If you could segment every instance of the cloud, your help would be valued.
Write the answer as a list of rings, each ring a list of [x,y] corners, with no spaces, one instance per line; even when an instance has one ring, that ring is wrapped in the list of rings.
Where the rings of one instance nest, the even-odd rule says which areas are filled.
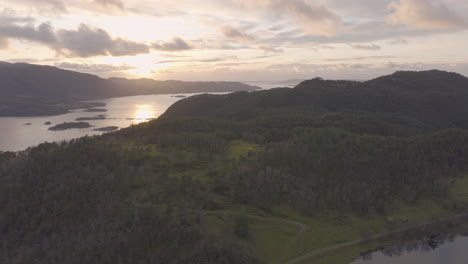
[[[381,48],[381,46],[374,44],[367,45],[363,44],[350,44],[350,45],[353,49],[366,50],[380,50]]]
[[[114,7],[122,10],[124,9],[124,5],[122,1],[120,0],[94,0],[94,3],[108,7]]]
[[[220,39],[204,38],[202,39],[196,40],[192,40],[191,42],[197,49],[212,50],[235,50],[248,49],[252,49],[252,47],[248,45],[243,44],[241,45],[232,43],[228,43],[224,40]]]
[[[372,60],[391,59],[406,59],[409,57],[399,56],[357,56],[353,57],[345,57],[341,58],[339,57],[335,58],[331,58],[323,59],[325,61],[335,62],[340,61],[355,61]]]
[[[122,0],[79,0],[81,1],[75,3],[71,3],[74,7],[92,11],[109,15],[115,15],[119,16],[122,15],[127,14],[126,6],[124,4]]]
[[[57,39],[56,43],[51,44],[55,49],[59,51],[65,50],[65,55],[70,56],[84,57],[101,56],[105,56],[109,55],[116,56],[125,56],[130,55],[145,54],[150,52],[150,48],[146,44],[135,42],[121,38],[112,38],[104,29],[94,28],[85,24],[81,24],[77,30],[60,30],[56,32]]]
[[[397,39],[395,40],[389,41],[388,44],[393,45],[405,44],[409,44],[409,42],[407,40],[403,39]]]
[[[0,38],[0,49],[7,49],[9,47],[9,43],[8,39],[4,38]]]
[[[244,33],[237,29],[231,26],[224,26],[220,28],[220,29],[224,36],[230,39],[241,41],[248,42],[254,41],[255,38],[252,36],[246,33]]]
[[[153,49],[163,51],[169,52],[180,51],[190,50],[194,48],[188,43],[184,40],[179,37],[174,37],[172,40],[155,43],[152,46]]]
[[[264,10],[266,11],[268,15],[272,15],[277,18],[285,16],[296,24],[302,29],[309,34],[315,34],[329,36],[336,35],[340,30],[343,24],[342,20],[339,16],[323,6],[318,5],[310,1],[304,0],[290,0],[286,1],[282,0],[233,0],[237,3],[242,5],[247,8],[252,9],[254,8]]]
[[[265,54],[274,53],[281,53],[285,51],[282,49],[274,48],[270,46],[265,45],[261,45],[257,47],[259,48],[257,49],[263,50]]]
[[[5,7],[0,13],[0,25],[12,24],[17,23],[32,23],[36,20],[34,18],[30,17],[21,17],[17,16],[15,11],[11,9],[6,9]]]
[[[284,26],[280,25],[275,25],[277,26],[273,26],[268,29],[268,30],[273,31],[280,31],[284,29]]]
[[[412,28],[428,30],[449,30],[466,29],[468,24],[454,11],[450,9],[442,3],[438,3],[432,0],[399,0],[391,3],[388,7],[393,13],[387,17],[387,22],[391,24],[400,24],[408,26]]]
[[[309,35],[302,34],[298,35],[291,34],[289,35],[277,34],[274,37],[263,39],[262,43],[270,45],[287,45],[299,47],[304,47],[305,45],[330,44],[347,44],[351,43],[355,44],[377,42],[375,41],[402,39],[428,36],[442,33],[443,32],[417,29],[388,24],[384,21],[365,21],[352,24],[347,24],[341,34],[329,37],[325,36]]]
[[[99,64],[77,63],[61,62],[59,63],[55,63],[55,66],[60,68],[78,71],[85,72],[93,72],[98,73],[107,72],[120,71],[134,69],[134,67],[127,65],[121,65]]]
[[[51,25],[47,23],[43,23],[37,27],[30,25],[20,26],[22,25],[8,24],[4,24],[0,25],[0,38],[11,38],[27,40],[37,42],[48,45],[52,45],[57,42],[55,34]]]
[[[92,10],[105,13],[115,13],[114,11],[125,11],[125,6],[122,0],[78,0],[74,1],[56,0],[17,0],[14,2],[22,4],[28,7],[31,7],[37,11],[48,14],[51,13],[53,14],[58,13],[68,13],[70,7],[74,8],[78,8]]]
[[[55,30],[49,23],[43,23],[36,27],[32,25],[22,25],[12,24],[0,25],[0,38],[8,39],[9,38],[20,39],[37,42],[45,45],[53,49],[59,53],[69,57],[81,57],[104,56],[112,55],[113,56],[123,56],[150,53],[150,47],[143,43],[135,42],[122,38],[112,38],[104,29],[94,28],[85,24],[81,24],[77,30]]]
[[[236,56],[229,56],[225,57],[220,57],[204,59],[187,59],[171,60],[167,60],[155,62],[158,64],[177,63],[206,63],[215,62],[230,61],[234,61],[240,59]]]
[[[34,8],[39,11],[47,13],[63,13],[68,12],[67,6],[63,0],[16,0],[15,2],[27,4],[29,6]]]

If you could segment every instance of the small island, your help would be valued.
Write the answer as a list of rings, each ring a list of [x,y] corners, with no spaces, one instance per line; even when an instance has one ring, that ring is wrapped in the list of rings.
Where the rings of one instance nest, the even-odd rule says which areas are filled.
[[[96,115],[98,116],[88,117],[81,117],[74,119],[77,121],[83,121],[100,120],[104,120],[108,118],[104,115]]]
[[[33,124],[29,123],[25,123],[24,126],[31,126]]]
[[[89,123],[83,122],[64,122],[66,123],[59,124],[55,126],[49,128],[48,130],[55,131],[62,131],[70,129],[80,129],[92,127]]]
[[[87,109],[83,112],[106,112],[109,110],[102,108],[90,108],[88,109]]]
[[[109,126],[107,127],[106,127],[94,129],[94,131],[109,132],[115,131],[119,129],[119,127],[115,126]]]
[[[52,124],[50,121],[48,121],[44,123],[44,125],[49,126]]]

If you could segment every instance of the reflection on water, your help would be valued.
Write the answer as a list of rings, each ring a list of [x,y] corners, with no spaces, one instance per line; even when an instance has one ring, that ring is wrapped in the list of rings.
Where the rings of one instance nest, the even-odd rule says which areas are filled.
[[[51,122],[52,126],[66,122],[74,122],[77,118],[86,117],[96,117],[96,113],[90,113],[79,110],[63,115],[44,117],[0,117],[0,151],[17,151],[46,142],[62,141],[89,135],[96,135],[104,133],[93,129],[111,126],[115,126],[123,128],[159,117],[167,108],[182,98],[173,96],[174,94],[167,95],[150,95],[126,97],[98,100],[107,104],[106,119],[84,121],[91,124],[94,127],[83,129],[72,129],[64,131],[49,131],[46,122]],[[291,87],[300,81],[291,81],[286,83],[278,82],[259,82],[251,83],[266,89],[277,87],[286,86]],[[195,94],[176,94],[179,95],[190,96]],[[32,125],[24,125],[30,123]]]
[[[0,151],[15,151],[22,150],[40,143],[67,140],[80,137],[87,135],[96,135],[104,133],[93,129],[111,126],[115,126],[123,128],[159,117],[170,106],[177,101],[181,99],[169,94],[167,95],[151,95],[126,97],[107,99],[98,101],[106,103],[107,112],[104,113],[106,118],[101,120],[92,120],[84,121],[89,123],[93,127],[82,129],[72,129],[64,131],[49,131],[48,128],[65,122],[75,122],[77,118],[90,117],[96,117],[97,113],[86,112],[83,110],[77,110],[71,113],[56,116],[36,117],[0,117]],[[46,122],[51,122],[51,125],[46,125]],[[184,94],[190,96],[194,94]],[[24,125],[28,123],[32,125]]]
[[[448,235],[439,235],[435,236],[429,236],[417,242],[404,245],[399,245],[376,252],[363,255],[362,258],[351,263],[352,264],[457,264],[468,263],[468,237]]]
[[[144,104],[140,105],[137,105],[135,115],[134,114],[135,123],[139,123],[143,122],[156,118],[156,115],[155,110],[152,105]]]

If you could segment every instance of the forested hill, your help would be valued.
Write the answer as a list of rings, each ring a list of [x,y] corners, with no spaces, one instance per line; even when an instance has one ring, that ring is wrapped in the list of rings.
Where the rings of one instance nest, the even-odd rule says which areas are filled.
[[[461,75],[436,71],[424,72],[400,72],[363,83],[315,79],[301,83],[295,88],[226,95],[203,95],[185,99],[176,104],[161,118],[100,136],[83,138],[61,143],[45,143],[20,153],[0,153],[0,263],[127,264],[139,263],[160,264],[282,264],[308,252],[331,246],[394,228],[400,223],[387,223],[388,215],[407,219],[412,224],[433,217],[433,211],[445,216],[468,211],[468,187],[458,182],[467,182],[468,164],[467,79]],[[347,261],[322,263],[351,263],[353,256]]]
[[[103,79],[94,75],[65,70],[54,67],[29,64],[0,62],[0,116],[31,115],[42,115],[64,113],[67,109],[64,104],[70,105],[79,101],[123,96],[156,94],[179,93],[218,92],[252,91],[258,88],[235,82],[193,82],[171,81],[157,81],[149,79],[132,80],[117,78]]]
[[[221,96],[201,95],[185,99],[173,105],[163,116],[167,117],[181,116],[192,117],[206,117],[225,118],[233,120],[245,120],[286,110],[307,113],[339,112],[377,114],[390,114],[423,122],[431,126],[440,127],[457,127],[468,128],[468,79],[460,74],[434,70],[419,72],[397,72],[391,75],[364,82],[342,81],[329,81],[318,78],[302,82],[293,89],[277,89],[252,93],[238,93]]]

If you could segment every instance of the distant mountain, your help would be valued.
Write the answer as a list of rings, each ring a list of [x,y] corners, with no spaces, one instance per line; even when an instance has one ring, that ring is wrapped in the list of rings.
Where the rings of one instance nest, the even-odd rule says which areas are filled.
[[[193,82],[171,81],[157,81],[148,79],[132,80],[118,78],[104,79],[94,75],[81,73],[60,69],[55,67],[35,65],[23,63],[14,63],[0,62],[0,116],[33,115],[43,115],[63,113],[72,108],[83,106],[76,103],[80,101],[124,96],[154,94],[181,93],[251,91],[258,88],[236,82]]]
[[[241,92],[223,96],[201,95],[185,99],[173,105],[163,116],[170,117],[179,116],[192,117],[209,117],[235,119],[253,119],[266,113],[283,109],[289,109],[306,113],[335,112],[362,112],[378,114],[397,114],[429,123],[430,125],[438,127],[459,127],[468,128],[468,78],[456,73],[433,70],[418,72],[397,72],[391,75],[364,82],[346,81],[330,81],[319,78],[302,82],[293,89],[282,88],[252,93]]]

